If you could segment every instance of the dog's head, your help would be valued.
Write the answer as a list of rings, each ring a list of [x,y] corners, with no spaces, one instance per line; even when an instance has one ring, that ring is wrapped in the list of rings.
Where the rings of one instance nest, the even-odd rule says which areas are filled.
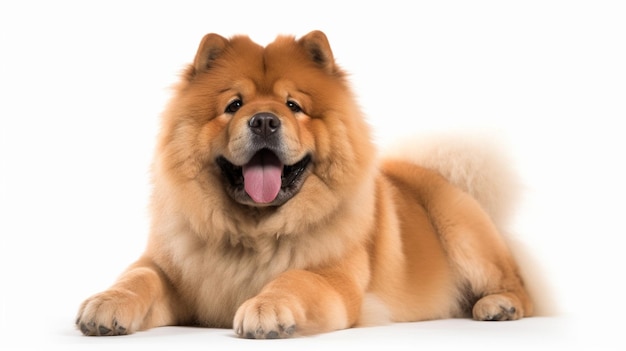
[[[157,157],[158,168],[177,184],[196,189],[187,197],[210,200],[213,205],[234,211],[249,207],[271,211],[290,205],[311,208],[311,200],[318,207],[331,209],[352,192],[363,179],[369,177],[374,155],[368,128],[347,84],[344,73],[336,64],[326,36],[322,32],[314,31],[297,40],[293,37],[281,36],[264,48],[243,35],[228,39],[216,34],[208,34],[202,40],[193,63],[188,67],[165,116]]]

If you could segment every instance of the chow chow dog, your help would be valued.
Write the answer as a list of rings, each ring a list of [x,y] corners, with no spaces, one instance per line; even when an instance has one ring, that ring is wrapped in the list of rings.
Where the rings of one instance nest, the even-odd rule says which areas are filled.
[[[315,30],[299,38],[281,35],[264,47],[241,35],[226,38],[215,33],[203,37],[193,62],[186,68],[164,113],[153,164],[153,193],[151,197],[151,227],[146,249],[110,288],[87,299],[81,304],[75,325],[84,335],[122,335],[161,326],[180,325],[233,328],[235,335],[245,338],[282,338],[322,333],[356,326],[461,317],[483,321],[514,320],[531,315],[533,308],[518,268],[494,218],[498,198],[493,199],[489,181],[481,181],[480,169],[462,169],[456,154],[439,153],[430,155],[430,162],[418,163],[407,157],[381,157],[372,140],[371,131],[357,103],[344,71],[336,62],[325,34]]]

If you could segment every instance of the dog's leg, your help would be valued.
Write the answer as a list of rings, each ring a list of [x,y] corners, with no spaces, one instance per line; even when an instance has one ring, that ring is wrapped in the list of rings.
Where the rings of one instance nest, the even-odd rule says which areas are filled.
[[[161,270],[148,259],[143,258],[129,267],[112,287],[105,291],[91,297],[82,303],[77,317],[76,324],[83,334],[93,336],[123,335],[154,327],[172,324],[173,318],[170,307],[171,291]]]
[[[347,328],[355,324],[357,320],[364,289],[351,277],[334,268],[315,272],[300,270],[287,271],[268,284],[258,295],[248,300],[238,309],[234,321],[234,330],[238,336],[248,338],[281,338],[318,333]]]
[[[532,315],[533,306],[524,285],[517,266],[510,251],[498,230],[477,202],[473,198],[459,192],[448,197],[446,214],[438,209],[433,212],[440,214],[435,220],[437,228],[445,248],[450,258],[469,287],[468,296],[469,301],[476,301],[472,309],[472,317],[477,320],[513,320]],[[434,207],[444,206],[444,203],[437,204],[437,199],[431,203]],[[451,202],[452,197],[457,200]]]
[[[386,174],[399,189],[412,189],[416,192],[412,195],[426,210],[452,267],[456,271],[461,298],[459,306],[463,311],[454,312],[454,315],[464,315],[467,302],[473,304],[471,314],[475,320],[510,320],[532,315],[532,303],[526,291],[514,259],[498,229],[487,213],[473,197],[451,184],[441,176],[425,169],[404,162],[388,161],[384,167]]]

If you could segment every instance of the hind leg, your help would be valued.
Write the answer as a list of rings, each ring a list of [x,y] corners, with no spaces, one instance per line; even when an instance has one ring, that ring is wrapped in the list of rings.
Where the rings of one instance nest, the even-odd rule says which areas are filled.
[[[386,175],[400,188],[413,190],[412,194],[427,212],[428,216],[437,234],[450,265],[454,272],[459,301],[451,316],[464,316],[471,314],[476,320],[501,320],[518,319],[532,314],[533,306],[527,293],[515,262],[506,244],[489,215],[473,197],[451,184],[440,175],[410,164],[388,160],[384,166]]]
[[[515,320],[532,315],[533,306],[519,274],[518,269],[507,247],[503,244],[495,231],[489,230],[478,234],[470,232],[468,234],[477,238],[476,250],[464,252],[464,257],[457,255],[457,263],[462,275],[471,288],[469,301],[475,301],[471,311],[473,319],[484,321],[492,321]]]
[[[494,256],[483,256],[482,252],[474,252],[478,256],[474,259],[464,260],[463,267],[459,269],[466,283],[469,283],[470,289],[468,300],[474,303],[471,309],[472,319],[484,321],[492,321],[515,320],[532,315],[533,306],[512,258],[506,250],[497,253],[493,252]],[[492,259],[495,256],[502,256],[497,259]]]
[[[522,312],[523,310],[518,307],[523,305],[518,296],[512,293],[499,293],[485,296],[478,300],[474,305],[472,311],[472,315],[475,320],[490,321],[515,320],[523,317]]]
[[[475,302],[472,308],[472,316],[475,320],[492,321],[515,320],[532,315],[533,307],[513,257],[495,229],[491,226],[487,226],[482,232],[470,234],[483,244],[477,247],[474,258],[465,257],[464,261],[466,265],[463,269],[466,273],[465,278],[471,287]]]
[[[439,233],[448,255],[460,276],[462,283],[469,287],[467,300],[473,303],[471,310],[472,317],[477,320],[491,321],[504,320],[514,320],[531,315],[533,307],[513,257],[499,232],[488,216],[474,199],[465,194],[455,194],[457,200],[443,212],[436,211],[441,215],[434,218]]]

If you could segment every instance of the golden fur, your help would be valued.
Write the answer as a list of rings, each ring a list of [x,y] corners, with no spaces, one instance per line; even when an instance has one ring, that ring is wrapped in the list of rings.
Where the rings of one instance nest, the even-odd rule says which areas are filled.
[[[145,253],[123,273],[111,288],[86,300],[80,307],[76,323],[84,335],[119,335],[166,325],[195,325],[233,329],[238,336],[252,338],[276,338],[325,332],[361,325],[470,316],[478,320],[511,320],[532,314],[532,306],[514,262],[493,221],[474,196],[488,185],[479,183],[468,193],[443,178],[451,176],[441,169],[430,170],[400,158],[379,160],[366,123],[347,84],[344,71],[336,65],[325,35],[316,30],[299,39],[283,36],[263,48],[242,35],[227,39],[213,33],[204,36],[193,63],[186,70],[165,113],[153,167],[154,191],[151,200],[152,226]],[[283,177],[270,176],[268,162],[283,166]],[[266,173],[245,173],[254,163]]]

